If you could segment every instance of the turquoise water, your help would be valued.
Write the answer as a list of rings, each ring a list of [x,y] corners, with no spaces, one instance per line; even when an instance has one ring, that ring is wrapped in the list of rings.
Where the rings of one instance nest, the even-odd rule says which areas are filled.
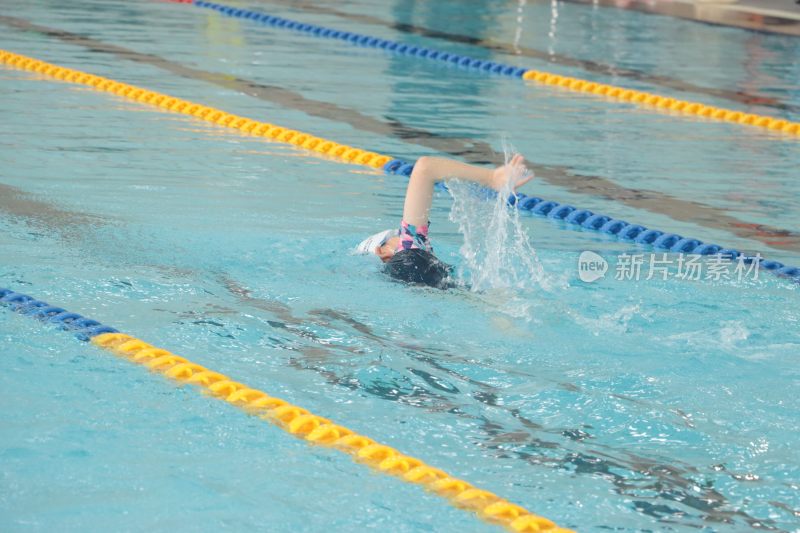
[[[545,271],[545,282],[505,288],[498,272],[488,290],[440,292],[400,286],[385,279],[374,261],[346,253],[366,235],[398,223],[405,184],[403,179],[308,156],[304,152],[71,85],[0,67],[0,284],[84,314],[343,424],[580,531],[799,529],[800,479],[798,468],[798,285],[763,273],[757,280],[615,280],[616,254],[649,250],[531,216],[519,220]],[[191,6],[146,2],[5,2],[1,48],[407,159],[424,154],[461,153],[464,160],[501,162],[504,135],[534,163],[540,176],[523,191],[642,223],[800,265],[795,224],[800,205],[798,141],[752,129],[668,115],[323,40],[225,18]],[[399,531],[493,529],[417,488],[372,472],[338,453],[312,447],[227,405],[182,388],[30,319],[1,310],[3,423],[0,427],[0,526],[5,530],[257,528],[275,531],[386,528]],[[745,90],[797,107],[798,41],[637,13],[565,4],[532,3],[523,8],[522,46],[672,77],[710,88]],[[467,12],[454,3],[328,3],[330,8],[510,43],[517,35],[517,4],[477,4]],[[296,19],[510,62],[798,120],[795,111],[743,104],[481,50],[352,19],[265,3],[241,4]],[[449,195],[436,195],[432,231],[437,253],[471,277]],[[612,263],[607,279],[588,285],[577,278],[578,254],[593,249]],[[225,84],[212,73],[233,75],[261,86]],[[20,19],[42,27],[24,31]],[[489,209],[466,198],[471,210]]]

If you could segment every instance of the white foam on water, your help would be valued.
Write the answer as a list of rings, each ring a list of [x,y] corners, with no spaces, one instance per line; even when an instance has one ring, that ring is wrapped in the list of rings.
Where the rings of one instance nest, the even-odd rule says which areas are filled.
[[[630,331],[630,323],[632,319],[639,317],[644,317],[640,303],[632,304],[622,306],[619,310],[614,311],[610,311],[595,318],[585,316],[574,310],[565,307],[561,308],[567,316],[573,319],[575,323],[584,327],[592,334],[597,337],[609,333],[622,334]]]
[[[552,313],[554,308],[577,324],[598,335],[611,331],[621,333],[628,331],[631,320],[642,314],[641,305],[633,302],[616,310],[610,310],[598,317],[588,317],[560,302],[558,293],[562,290],[570,290],[569,272],[546,273],[528,234],[523,226],[518,209],[507,206],[507,200],[513,192],[513,184],[526,177],[529,171],[523,167],[518,167],[511,172],[503,190],[497,195],[473,184],[456,180],[449,182],[448,188],[453,199],[449,219],[458,226],[464,240],[459,252],[463,259],[456,272],[457,281],[465,288],[478,295],[482,303],[504,315],[529,321],[535,320],[545,304]],[[504,142],[505,164],[509,163],[517,152]]]
[[[526,177],[530,171],[520,166],[509,173],[509,179],[500,194],[489,194],[472,184],[453,180],[448,185],[453,201],[449,217],[458,226],[465,239],[460,251],[463,261],[457,272],[458,280],[471,291],[482,293],[489,303],[511,316],[530,319],[531,302],[527,294],[537,290],[549,290],[550,286],[535,249],[521,224],[518,210],[508,206],[506,201],[513,191],[513,184]],[[515,153],[511,147],[505,147],[505,164],[510,162]]]

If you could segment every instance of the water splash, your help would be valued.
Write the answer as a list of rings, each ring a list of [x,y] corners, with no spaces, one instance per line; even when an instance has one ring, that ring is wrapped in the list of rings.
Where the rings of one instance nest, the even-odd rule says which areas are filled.
[[[735,320],[722,322],[719,334],[719,341],[722,347],[726,350],[732,352],[739,350],[739,344],[744,341],[748,340],[750,336],[750,332],[746,326],[742,321]]]
[[[453,200],[449,217],[459,228],[464,237],[464,242],[460,249],[463,262],[458,271],[458,279],[472,291],[483,293],[505,311],[515,316],[527,316],[531,304],[517,295],[548,287],[543,269],[535,249],[521,224],[518,210],[508,207],[506,200],[513,191],[513,184],[527,176],[528,171],[522,166],[509,171],[509,179],[500,194],[490,193],[474,185],[456,180],[449,183],[449,190]],[[516,153],[511,147],[504,148],[506,165]]]
[[[570,289],[569,274],[565,272],[545,273],[537,252],[522,224],[518,210],[507,206],[507,200],[514,190],[513,185],[530,174],[523,166],[511,172],[503,190],[497,194],[471,183],[456,180],[449,182],[448,188],[453,199],[449,219],[457,224],[464,240],[459,252],[463,259],[456,272],[458,283],[473,293],[478,293],[481,303],[504,315],[529,321],[540,318],[542,313],[557,314],[567,317],[596,336],[609,332],[622,333],[629,331],[629,324],[634,318],[643,317],[640,303],[632,302],[615,311],[609,310],[599,316],[587,316],[563,302],[561,298],[562,291]],[[507,166],[517,152],[504,141],[505,162]],[[514,328],[497,318],[498,329],[510,330]]]
[[[620,309],[601,314],[597,317],[589,317],[584,315],[579,312],[566,307],[561,308],[565,314],[571,318],[575,323],[585,328],[593,335],[597,337],[611,333],[618,334],[622,334],[630,332],[630,322],[635,318],[641,318],[648,319],[647,315],[642,312],[641,303],[623,305]]]

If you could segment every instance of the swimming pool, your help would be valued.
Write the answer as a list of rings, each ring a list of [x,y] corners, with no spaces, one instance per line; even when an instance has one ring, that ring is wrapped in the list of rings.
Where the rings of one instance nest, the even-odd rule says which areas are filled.
[[[482,292],[410,290],[387,281],[375,263],[345,252],[365,236],[398,222],[405,180],[335,161],[102,93],[4,67],[1,71],[2,259],[0,283],[113,325],[358,430],[560,523],[581,530],[798,528],[797,398],[798,285],[764,273],[756,280],[604,280],[593,284],[578,281],[578,254],[591,249],[613,262],[621,252],[650,254],[650,249],[538,217],[521,218],[548,280],[505,289],[501,280]],[[524,191],[797,265],[798,140],[754,129],[661,113],[275,29],[180,4],[82,2],[7,3],[1,48],[402,158],[447,153],[471,161],[499,160],[503,134],[535,164],[540,178]],[[430,494],[306,444],[219,402],[146,373],[35,321],[4,310],[2,469],[2,529],[258,528],[279,530],[386,527],[401,531],[493,529]],[[799,119],[797,40],[617,10],[565,4],[482,6],[466,11],[451,3],[322,3],[328,12],[266,1],[240,4],[284,17],[788,119]],[[462,236],[449,216],[453,200],[441,192],[436,199],[432,232],[438,253],[463,268]],[[545,55],[518,57],[413,32],[397,24],[517,44]],[[760,96],[767,104],[750,107],[717,94],[724,90]],[[640,73],[614,77],[587,66],[586,61]],[[655,84],[654,76],[668,76],[673,87]],[[675,82],[708,89],[681,92]]]

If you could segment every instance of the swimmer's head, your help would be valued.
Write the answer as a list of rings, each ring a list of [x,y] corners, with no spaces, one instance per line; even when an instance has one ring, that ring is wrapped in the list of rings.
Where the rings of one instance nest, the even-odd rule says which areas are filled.
[[[414,248],[416,249],[401,250],[394,253],[385,263],[384,270],[389,276],[398,281],[415,284],[422,284],[436,288],[445,289],[451,285],[449,278],[452,271],[452,267],[441,261],[428,251]]]

